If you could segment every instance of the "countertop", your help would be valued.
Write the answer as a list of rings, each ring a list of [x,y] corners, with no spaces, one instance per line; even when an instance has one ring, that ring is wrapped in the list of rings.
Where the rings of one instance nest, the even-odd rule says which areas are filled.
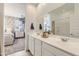
[[[37,39],[47,43],[47,44],[51,44],[50,45],[58,48],[67,52],[71,53],[73,55],[79,56],[79,39],[73,38],[68,38],[70,39],[66,42],[65,42],[60,39],[64,36],[52,35],[51,34],[48,38],[44,38],[40,35],[37,35],[36,33],[30,33],[29,35]]]

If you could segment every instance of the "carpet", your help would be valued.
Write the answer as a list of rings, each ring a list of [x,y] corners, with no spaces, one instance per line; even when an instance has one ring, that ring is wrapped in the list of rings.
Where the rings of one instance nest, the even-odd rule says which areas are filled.
[[[9,46],[5,46],[5,55],[13,54],[13,53],[24,50],[25,48],[25,39],[23,38],[21,39],[15,39],[15,40],[14,44]]]

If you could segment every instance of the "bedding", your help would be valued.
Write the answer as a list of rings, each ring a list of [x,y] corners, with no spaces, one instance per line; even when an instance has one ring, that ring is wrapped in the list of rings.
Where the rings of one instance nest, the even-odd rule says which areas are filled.
[[[5,42],[4,40],[5,44],[6,45],[12,45],[14,42],[14,34],[9,32],[6,32],[4,35]]]

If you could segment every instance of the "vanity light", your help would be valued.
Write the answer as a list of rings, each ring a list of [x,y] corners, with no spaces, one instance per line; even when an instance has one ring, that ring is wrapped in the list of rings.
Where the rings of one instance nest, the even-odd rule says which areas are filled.
[[[39,29],[42,30],[42,26],[43,25],[39,24]]]
[[[31,30],[34,30],[34,26],[32,22],[31,24],[31,28],[30,26]]]

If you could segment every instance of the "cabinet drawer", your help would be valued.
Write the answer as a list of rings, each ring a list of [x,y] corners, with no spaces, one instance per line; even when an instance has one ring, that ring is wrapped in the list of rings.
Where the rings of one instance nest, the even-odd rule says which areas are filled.
[[[49,45],[49,44],[44,43],[43,42],[42,47],[46,49],[52,53],[57,56],[70,56],[70,54],[61,50]]]

